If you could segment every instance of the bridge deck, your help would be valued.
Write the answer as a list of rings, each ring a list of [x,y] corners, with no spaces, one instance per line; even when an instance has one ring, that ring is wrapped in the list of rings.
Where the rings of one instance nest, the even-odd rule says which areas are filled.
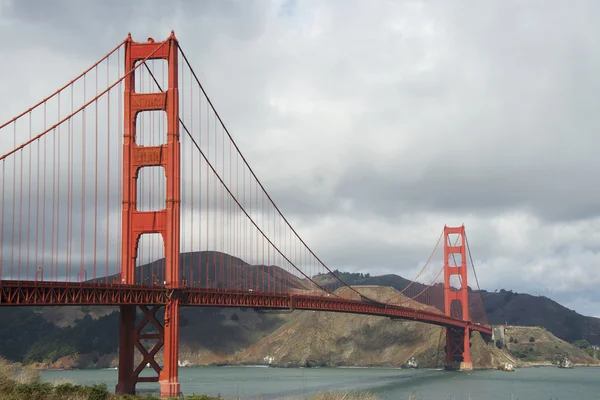
[[[181,306],[245,307],[271,309],[308,310],[364,314],[418,321],[446,327],[468,328],[491,335],[491,327],[450,317],[440,313],[370,301],[351,300],[333,296],[313,296],[307,295],[245,291],[227,291],[216,289],[191,288],[187,287],[171,288],[158,286],[61,282],[9,281],[0,281],[0,306],[42,306],[71,305],[164,305],[171,296],[179,296]]]

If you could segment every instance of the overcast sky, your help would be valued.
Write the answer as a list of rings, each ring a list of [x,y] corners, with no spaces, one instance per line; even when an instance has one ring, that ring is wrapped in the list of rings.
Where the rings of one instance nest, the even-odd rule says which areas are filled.
[[[332,268],[376,274],[394,273],[409,277],[428,256],[444,224],[466,226],[481,285],[488,290],[503,288],[548,296],[586,315],[600,316],[600,186],[596,182],[600,170],[597,98],[600,88],[599,2],[595,1],[464,1],[216,1],[194,2],[48,1],[0,0],[1,98],[0,121],[8,120],[77,75],[131,33],[136,41],[165,39],[172,28],[245,156],[281,208],[322,259]]]

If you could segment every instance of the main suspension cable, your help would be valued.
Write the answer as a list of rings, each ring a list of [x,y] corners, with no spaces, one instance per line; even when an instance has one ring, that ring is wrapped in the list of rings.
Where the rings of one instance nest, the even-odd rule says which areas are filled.
[[[307,279],[325,292],[338,297],[340,297],[334,293],[329,291],[316,282],[298,267],[285,255],[278,248],[267,236],[264,232],[251,217],[247,211],[238,200],[216,170],[198,144],[181,118],[179,116],[179,122],[207,164],[223,187],[256,229],[267,241],[283,258],[286,261],[291,265]],[[144,63],[145,67],[161,92],[165,92],[145,62]]]
[[[233,145],[256,181],[277,212],[291,230],[310,253],[325,269],[343,284],[348,287],[358,295],[367,298],[350,285],[348,284],[330,269],[327,266],[312,250],[304,241],[285,217],[266,190],[263,185],[254,172],[240,150],[211,101],[184,52],[179,45],[179,49],[189,69],[215,114],[224,130],[227,134]]]

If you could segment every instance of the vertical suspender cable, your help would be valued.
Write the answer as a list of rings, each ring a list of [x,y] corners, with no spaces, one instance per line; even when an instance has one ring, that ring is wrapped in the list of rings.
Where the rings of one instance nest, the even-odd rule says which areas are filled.
[[[107,135],[106,133],[107,141],[107,169],[106,204],[106,224],[105,247],[105,284],[108,284],[109,268],[109,249],[111,249],[109,231],[110,233],[110,216],[111,212],[110,205],[110,197],[111,189],[110,185],[111,179],[111,149],[111,143],[110,139],[111,135],[110,110],[111,110],[110,99],[110,91],[107,95],[107,118],[106,122],[107,126]],[[106,75],[107,85],[110,83],[110,63],[107,63]],[[115,271],[115,273],[119,273],[119,271]],[[119,252],[117,247],[117,253]]]
[[[80,275],[80,280],[85,279],[82,275],[84,268],[85,240],[85,214],[86,206],[85,202],[86,174],[86,145],[87,125],[86,111],[85,108],[82,112],[82,142],[81,161],[82,165],[81,168],[82,172],[81,185],[81,202],[82,206],[81,225],[81,234],[80,238],[81,242],[80,269],[78,275]],[[86,75],[83,79],[84,89],[84,102],[86,102],[86,90],[87,92]],[[95,102],[97,105],[97,100]]]

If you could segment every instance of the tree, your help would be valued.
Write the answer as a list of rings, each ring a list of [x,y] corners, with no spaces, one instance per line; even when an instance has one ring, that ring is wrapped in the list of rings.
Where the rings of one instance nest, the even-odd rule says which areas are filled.
[[[531,343],[535,342],[535,339],[532,335],[529,339],[530,344]]]
[[[589,348],[591,345],[588,340],[584,339],[581,339],[574,342],[572,343],[577,347],[583,349]]]
[[[515,341],[514,337],[512,336],[510,336],[509,341],[510,343],[514,343]]]

